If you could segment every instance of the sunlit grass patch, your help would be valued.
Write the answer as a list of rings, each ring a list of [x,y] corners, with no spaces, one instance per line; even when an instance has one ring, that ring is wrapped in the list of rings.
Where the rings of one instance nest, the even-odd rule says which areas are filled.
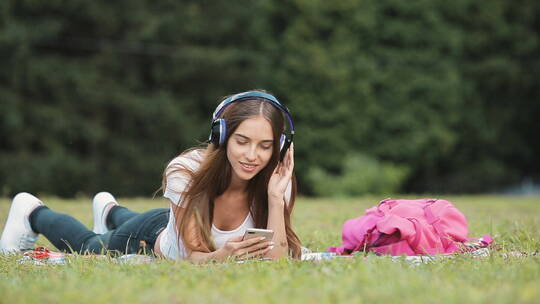
[[[286,260],[274,261],[255,261],[243,264],[229,263],[201,265],[161,260],[150,264],[134,265],[120,264],[110,259],[95,259],[78,256],[71,257],[66,265],[39,266],[17,263],[17,256],[0,256],[0,303],[105,303],[109,302],[122,303],[319,303],[341,302],[356,303],[424,302],[472,303],[536,303],[540,297],[540,257],[533,254],[540,249],[540,197],[524,198],[496,196],[455,196],[449,198],[469,219],[470,236],[493,235],[497,249],[490,257],[477,259],[464,255],[440,259],[427,263],[416,265],[401,259],[360,255],[353,259],[340,259],[318,262],[306,262]],[[341,226],[346,219],[363,214],[364,210],[378,202],[379,198],[364,197],[355,199],[312,199],[300,198],[297,202],[293,223],[304,245],[315,251],[325,251],[327,247],[341,245]],[[55,210],[71,214],[87,225],[92,224],[90,199],[64,200],[53,198],[44,198],[45,203]],[[119,199],[120,203],[138,211],[166,206],[165,200]],[[2,227],[9,208],[9,200],[3,198],[0,202],[0,220]],[[54,249],[42,236],[37,244]]]

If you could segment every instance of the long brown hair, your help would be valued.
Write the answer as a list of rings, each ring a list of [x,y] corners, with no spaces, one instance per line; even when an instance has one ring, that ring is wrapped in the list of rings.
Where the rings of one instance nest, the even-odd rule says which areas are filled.
[[[222,115],[227,122],[227,131],[225,143],[217,148],[212,142],[200,148],[204,156],[199,168],[194,171],[184,167],[167,168],[163,175],[162,189],[166,189],[167,176],[176,172],[181,172],[189,177],[190,182],[183,194],[182,203],[184,202],[185,207],[181,221],[176,223],[179,239],[183,239],[186,249],[210,252],[216,249],[211,237],[211,230],[213,219],[214,200],[226,191],[231,181],[232,169],[227,157],[227,146],[229,138],[244,120],[261,115],[271,124],[274,142],[272,155],[267,166],[263,169],[248,182],[248,198],[250,212],[255,224],[255,228],[266,228],[268,217],[268,184],[271,176],[279,161],[280,149],[280,136],[284,132],[285,122],[284,114],[276,107],[266,101],[255,99],[235,102],[227,107]],[[301,243],[291,226],[291,214],[294,206],[296,195],[296,179],[293,173],[291,197],[284,209],[284,217],[289,253],[293,258],[299,258],[301,254]],[[194,150],[193,148],[182,153],[181,155]],[[181,208],[176,208],[177,212],[181,212]],[[194,239],[201,243],[194,243]],[[174,214],[177,219],[178,214]]]

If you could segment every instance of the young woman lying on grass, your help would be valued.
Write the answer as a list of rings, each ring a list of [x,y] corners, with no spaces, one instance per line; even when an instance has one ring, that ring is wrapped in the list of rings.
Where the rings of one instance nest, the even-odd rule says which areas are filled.
[[[111,251],[118,253],[153,253],[169,259],[187,259],[194,262],[223,261],[232,258],[241,259],[263,257],[274,259],[289,256],[300,258],[300,242],[291,226],[290,220],[295,200],[296,188],[293,172],[294,164],[294,148],[292,142],[294,127],[289,111],[273,96],[261,91],[250,91],[231,96],[222,101],[214,113],[209,143],[201,147],[189,149],[171,161],[164,171],[162,189],[170,204],[169,208],[155,209],[139,214],[119,205],[111,194],[104,192],[98,193],[93,200],[94,227],[92,232],[71,216],[52,211],[37,198],[27,193],[19,193],[14,198],[0,242],[0,249],[4,254],[33,248],[40,232],[59,250],[84,254]],[[273,239],[264,241],[260,238],[242,239],[247,228],[263,228],[274,230]],[[286,119],[289,126],[289,135],[285,135]]]

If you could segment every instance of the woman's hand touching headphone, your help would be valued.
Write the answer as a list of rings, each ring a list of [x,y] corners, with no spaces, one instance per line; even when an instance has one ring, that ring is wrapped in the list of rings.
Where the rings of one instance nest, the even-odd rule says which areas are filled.
[[[268,188],[268,198],[269,204],[284,204],[284,196],[287,186],[291,180],[294,167],[294,143],[292,143],[285,156],[283,161],[278,163],[269,181]]]

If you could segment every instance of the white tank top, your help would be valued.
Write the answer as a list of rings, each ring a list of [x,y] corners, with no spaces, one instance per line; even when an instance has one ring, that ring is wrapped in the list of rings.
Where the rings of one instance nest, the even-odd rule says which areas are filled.
[[[167,177],[167,181],[163,196],[169,199],[172,204],[185,208],[185,201],[180,204],[183,194],[189,183],[189,178],[180,172],[169,173],[178,168],[184,168],[194,172],[198,169],[203,158],[203,150],[193,150],[172,160],[167,167],[166,171]],[[186,249],[181,239],[178,241],[177,231],[174,214],[171,205],[169,220],[166,227],[161,235],[160,242],[160,250],[164,257],[175,260],[184,259],[187,255]],[[248,228],[254,228],[254,221],[250,213],[242,224],[234,230],[226,231],[220,230],[212,224],[211,233],[216,248],[222,248],[228,239],[234,237],[243,235]],[[290,200],[291,194],[291,183],[289,181],[284,198],[287,205]]]
[[[226,231],[218,229],[215,225],[212,225],[211,232],[212,238],[216,248],[222,248],[228,239],[239,236],[243,236],[247,228],[254,228],[254,222],[250,213],[248,215],[240,226],[233,230]]]

